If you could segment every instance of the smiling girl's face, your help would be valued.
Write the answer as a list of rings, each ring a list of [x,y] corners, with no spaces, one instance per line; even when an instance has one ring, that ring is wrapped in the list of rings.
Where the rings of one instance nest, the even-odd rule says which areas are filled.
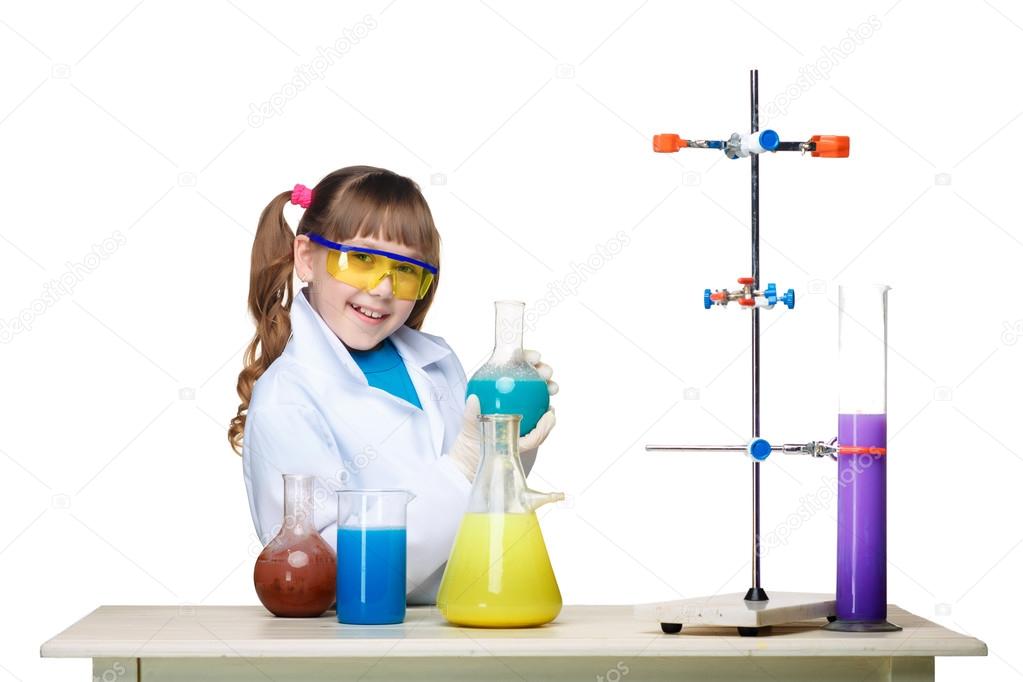
[[[295,266],[300,279],[310,284],[309,293],[310,303],[332,331],[351,349],[368,350],[375,347],[405,323],[411,314],[417,301],[398,299],[393,296],[391,277],[385,277],[373,290],[365,291],[336,280],[327,270],[327,248],[312,243],[306,235],[298,235],[294,242]],[[345,245],[365,247],[387,251],[418,259],[424,257],[414,249],[395,242],[367,237],[358,237],[344,242]]]

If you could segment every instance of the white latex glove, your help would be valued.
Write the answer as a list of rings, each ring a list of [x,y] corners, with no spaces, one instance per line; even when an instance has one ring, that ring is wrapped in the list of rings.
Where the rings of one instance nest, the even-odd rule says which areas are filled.
[[[556,421],[553,407],[549,407],[548,411],[540,418],[533,430],[520,438],[520,455],[525,473],[529,474],[535,461],[539,445],[543,443],[555,425]],[[553,369],[550,365],[540,361],[540,353],[535,350],[525,350],[525,358],[537,371],[546,382],[549,395],[553,396],[558,392],[559,388],[558,384],[552,380]]]
[[[551,379],[553,373],[553,369],[550,365],[540,361],[540,355],[539,351],[533,350],[525,350],[524,352],[526,361],[530,363],[535,368],[542,378],[546,381],[549,395],[553,396],[558,393],[559,388],[558,384]]]
[[[466,400],[461,431],[448,455],[470,482],[474,480],[475,473],[479,464],[481,439],[480,428],[477,418],[480,414],[480,405],[478,397],[474,394],[470,394]]]

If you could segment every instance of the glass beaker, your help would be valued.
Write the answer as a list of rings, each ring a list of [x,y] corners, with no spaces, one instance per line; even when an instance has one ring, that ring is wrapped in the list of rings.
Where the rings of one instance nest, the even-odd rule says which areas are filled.
[[[521,416],[520,435],[525,435],[531,431],[549,407],[549,395],[546,382],[537,371],[525,358],[522,344],[523,334],[524,303],[517,301],[496,301],[495,306],[495,344],[491,357],[471,378],[467,386],[466,397],[473,393],[479,397],[482,414],[517,414]]]
[[[336,559],[334,551],[320,535],[314,521],[313,490],[314,476],[284,474],[284,515],[281,529],[260,553],[255,565],[253,577],[256,593],[262,604],[274,615],[284,617],[318,617],[331,607],[335,598]]]
[[[452,624],[479,627],[524,627],[542,625],[556,618],[562,608],[562,599],[540,528],[535,510],[544,504],[564,499],[564,493],[541,493],[527,487],[518,449],[519,415],[492,414],[479,416],[482,432],[481,461],[473,486],[467,511],[463,517],[438,591],[437,606],[442,615]]]
[[[337,588],[337,619],[342,624],[395,624],[404,621],[406,606],[406,505],[415,498],[415,494],[403,489],[348,489],[338,491],[337,549],[338,553]]]
[[[839,286],[839,380],[838,531],[836,599],[836,620],[825,627],[829,630],[871,632],[901,630],[887,621],[886,574],[887,351],[887,285]]]

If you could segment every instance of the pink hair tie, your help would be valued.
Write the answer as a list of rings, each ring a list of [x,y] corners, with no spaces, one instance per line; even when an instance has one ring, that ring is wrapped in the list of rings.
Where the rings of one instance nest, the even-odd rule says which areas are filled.
[[[301,206],[304,209],[309,207],[313,199],[313,190],[301,184],[296,184],[293,189],[291,195],[290,203]]]

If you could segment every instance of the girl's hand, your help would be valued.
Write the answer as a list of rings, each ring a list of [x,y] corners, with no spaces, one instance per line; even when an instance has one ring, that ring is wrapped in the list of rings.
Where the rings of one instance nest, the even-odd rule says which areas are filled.
[[[535,450],[544,442],[556,423],[553,407],[549,407],[547,411],[540,419],[534,429],[520,438],[520,450],[525,451]],[[549,395],[553,396],[559,391],[559,385],[551,379],[553,371],[551,366],[540,361],[540,352],[533,350],[525,350],[525,358],[537,371],[546,383]]]
[[[467,397],[463,417],[462,428],[451,451],[448,455],[471,483],[474,479],[480,458],[480,430],[477,419],[481,412],[479,399],[475,394],[471,394]]]
[[[538,372],[545,381],[546,381],[549,395],[553,396],[558,392],[559,388],[558,384],[551,380],[553,371],[550,365],[540,361],[540,352],[533,350],[524,350],[525,358]]]
[[[474,480],[480,457],[480,432],[477,418],[480,413],[480,405],[478,397],[474,394],[470,394],[467,399],[463,417],[462,429],[449,455],[454,462],[470,482]],[[530,452],[536,450],[546,439],[556,423],[554,410],[551,406],[540,419],[534,429],[519,439],[520,452]],[[549,395],[554,396],[559,390],[557,383],[551,380],[553,371],[550,365],[541,362],[539,351],[527,350],[524,357],[537,371],[546,382]],[[535,458],[535,452],[526,456],[530,463],[527,468],[531,468],[532,458]]]

